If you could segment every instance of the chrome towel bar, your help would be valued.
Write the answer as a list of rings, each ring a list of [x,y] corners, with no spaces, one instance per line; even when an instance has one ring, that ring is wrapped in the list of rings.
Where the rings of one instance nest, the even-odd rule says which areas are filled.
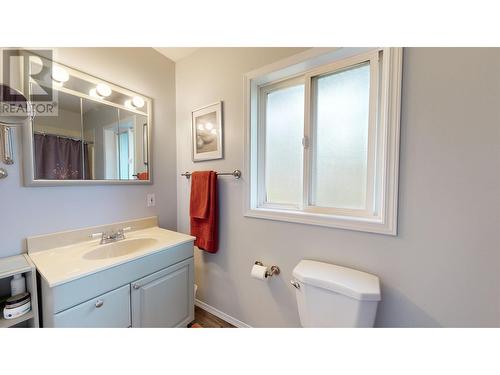
[[[218,176],[227,176],[231,175],[237,179],[240,179],[242,175],[242,172],[239,170],[237,169],[232,172],[216,172]],[[186,172],[181,174],[181,176],[183,176],[187,178],[189,180],[192,174],[191,172]]]

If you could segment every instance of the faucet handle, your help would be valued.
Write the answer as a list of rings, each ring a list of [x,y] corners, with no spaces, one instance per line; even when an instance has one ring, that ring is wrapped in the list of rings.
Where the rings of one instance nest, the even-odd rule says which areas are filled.
[[[119,236],[123,236],[125,232],[131,231],[132,229],[132,227],[128,226],[130,227],[126,227],[118,229],[116,232]]]

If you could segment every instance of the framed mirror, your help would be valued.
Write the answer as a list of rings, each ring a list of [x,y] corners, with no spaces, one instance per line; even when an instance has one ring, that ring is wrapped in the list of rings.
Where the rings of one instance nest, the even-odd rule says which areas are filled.
[[[152,184],[151,150],[152,118],[152,100],[148,97],[55,62],[45,65],[42,58],[32,59],[29,64],[30,78],[25,87],[30,98],[34,98],[38,91],[48,88],[52,91],[53,112],[37,112],[24,131],[23,138],[24,166],[25,186],[93,185],[100,184]],[[36,81],[30,77],[39,77]]]

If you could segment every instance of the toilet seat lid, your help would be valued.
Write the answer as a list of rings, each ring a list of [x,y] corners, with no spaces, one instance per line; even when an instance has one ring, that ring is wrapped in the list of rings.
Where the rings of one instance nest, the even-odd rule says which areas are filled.
[[[381,301],[379,278],[374,275],[349,268],[327,263],[310,260],[303,260],[293,269],[293,276],[302,283],[322,288],[360,300],[373,301]]]

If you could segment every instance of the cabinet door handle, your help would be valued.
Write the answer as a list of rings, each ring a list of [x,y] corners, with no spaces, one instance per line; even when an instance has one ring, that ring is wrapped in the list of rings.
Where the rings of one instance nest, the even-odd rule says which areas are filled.
[[[104,305],[102,304],[105,303],[101,300],[97,300],[95,304],[96,309],[97,308],[99,308]]]
[[[136,283],[137,284],[133,284],[133,288],[137,290],[138,289],[140,288],[140,285]]]

